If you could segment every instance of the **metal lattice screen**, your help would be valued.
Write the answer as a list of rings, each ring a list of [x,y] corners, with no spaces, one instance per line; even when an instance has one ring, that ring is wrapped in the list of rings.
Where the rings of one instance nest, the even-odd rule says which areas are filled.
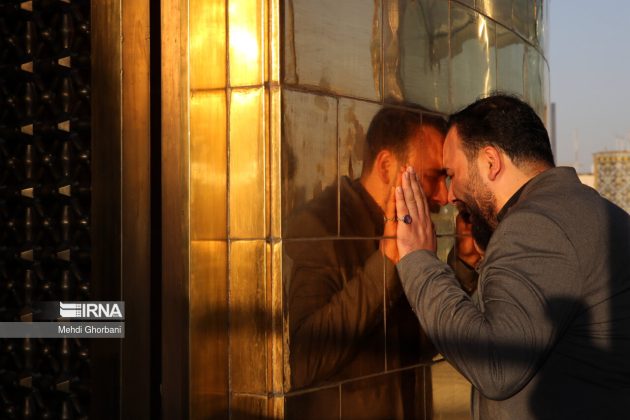
[[[90,190],[91,186],[90,159],[90,0],[55,0],[9,1],[0,2],[0,321],[28,321],[32,319],[31,302],[58,300],[88,300],[90,296]],[[87,416],[90,398],[90,356],[85,339],[0,339],[0,418],[79,418]]]

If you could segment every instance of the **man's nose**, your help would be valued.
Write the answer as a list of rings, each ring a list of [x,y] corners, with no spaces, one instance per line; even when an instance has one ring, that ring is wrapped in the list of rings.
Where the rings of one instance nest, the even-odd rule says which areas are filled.
[[[446,184],[445,180],[441,180],[438,184],[438,188],[437,188],[433,198],[435,202],[439,204],[441,206],[448,204],[448,193]]]
[[[453,184],[452,179],[448,187],[448,202],[454,204],[457,199],[453,191]]]

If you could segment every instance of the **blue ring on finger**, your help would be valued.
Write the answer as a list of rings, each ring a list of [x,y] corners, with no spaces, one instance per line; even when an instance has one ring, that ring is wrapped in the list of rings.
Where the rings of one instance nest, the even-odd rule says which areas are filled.
[[[402,220],[405,224],[410,224],[412,223],[412,219],[410,215],[408,214],[404,216]]]

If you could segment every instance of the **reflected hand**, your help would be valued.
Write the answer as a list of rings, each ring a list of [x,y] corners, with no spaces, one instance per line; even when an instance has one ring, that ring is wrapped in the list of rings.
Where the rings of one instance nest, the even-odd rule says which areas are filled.
[[[385,214],[386,220],[383,235],[386,237],[380,241],[380,248],[384,255],[388,258],[395,264],[399,261],[399,256],[395,236],[396,238],[397,228],[395,220],[396,214],[395,188],[392,187],[388,199]]]
[[[411,218],[411,223],[397,222],[397,242],[399,258],[402,258],[409,253],[416,250],[424,249],[435,252],[437,248],[437,240],[435,230],[432,222],[430,216],[429,206],[419,181],[419,178],[410,165],[402,176],[402,187],[397,187],[396,192],[396,211],[399,219],[409,215]]]

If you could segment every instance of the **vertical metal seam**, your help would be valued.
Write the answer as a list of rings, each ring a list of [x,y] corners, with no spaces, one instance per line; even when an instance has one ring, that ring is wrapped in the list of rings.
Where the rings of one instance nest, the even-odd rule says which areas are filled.
[[[185,404],[187,408],[187,415],[190,416],[191,388],[190,390],[191,383],[190,378],[191,366],[190,347],[191,349],[190,313],[191,265],[192,267],[191,254],[191,204],[190,200],[191,174],[191,129],[190,106],[191,102],[190,73],[190,65],[191,61],[190,52],[190,0],[185,0],[185,8],[184,12],[186,20],[185,31],[186,29],[185,58],[185,66],[186,76],[184,80],[184,90],[185,94],[184,99],[185,103],[185,127],[186,132],[185,139],[185,145],[186,155],[184,158],[186,166],[186,195],[185,218],[186,225],[185,232],[185,248],[187,263],[185,275],[185,287],[187,299],[186,306],[187,313],[185,319],[186,323],[187,339],[186,360],[188,368],[186,377],[187,385],[187,392]]]
[[[226,262],[227,296],[227,336],[228,364],[227,369],[228,388],[227,396],[228,418],[232,419],[232,347],[231,332],[232,328],[231,321],[232,280],[231,273],[231,239],[230,218],[231,214],[230,209],[230,126],[231,105],[230,54],[230,37],[229,6],[230,0],[225,0],[225,46],[226,44],[225,56],[226,64],[225,69],[226,73],[225,104],[226,110],[225,114],[226,122],[226,149],[225,153],[226,163],[226,241],[227,260]]]
[[[337,237],[341,237],[341,169],[341,153],[340,149],[341,145],[340,139],[339,124],[339,117],[340,99],[335,97],[336,110],[335,121],[336,125],[335,130],[336,139],[335,140],[336,148],[337,172],[336,176],[337,186]]]
[[[227,290],[227,333],[228,355],[228,391],[227,395],[228,399],[228,408],[229,418],[232,418],[232,409],[231,411],[232,400],[231,396],[232,392],[232,350],[231,331],[232,329],[231,320],[232,280],[231,260],[232,244],[230,237],[230,212],[229,197],[230,193],[229,172],[229,158],[230,154],[229,149],[230,112],[231,94],[228,88],[226,87],[225,103],[226,109],[226,170],[226,234],[226,246],[227,254],[226,268]]]
[[[267,17],[267,1],[261,0],[259,7],[260,16],[257,22],[259,26],[260,45],[262,61],[259,74],[261,86],[258,90],[261,96],[260,100],[261,108],[258,112],[258,117],[261,121],[262,166],[262,210],[263,214],[262,221],[263,254],[265,271],[263,275],[264,304],[265,322],[264,326],[265,358],[265,391],[269,394],[269,388],[273,389],[273,357],[272,342],[274,335],[272,310],[273,288],[273,280],[269,277],[273,275],[272,258],[273,248],[271,242],[267,240],[267,228],[270,224],[269,213],[266,206],[270,203],[266,187],[269,180],[268,172],[269,168],[268,152],[270,137],[268,131],[268,105],[269,89],[264,76],[270,77],[269,64],[269,40],[268,31],[269,25]],[[267,403],[267,415],[269,416],[271,404],[268,398]]]
[[[124,176],[123,172],[124,152],[123,138],[124,130],[124,103],[125,99],[124,90],[124,79],[122,74],[124,67],[123,59],[124,55],[124,42],[123,23],[124,15],[122,11],[123,3],[121,2],[119,9],[120,14],[117,20],[121,46],[120,55],[120,66],[121,75],[119,79],[120,99],[119,114],[120,124],[119,143],[120,141],[119,167],[120,172],[119,176],[120,182],[118,188],[118,192],[120,204],[119,210],[120,230],[119,241],[120,239],[119,256],[119,291],[122,301],[125,298],[123,294],[124,290],[123,286],[124,264],[124,254],[123,249],[124,245],[123,236],[124,238],[123,210],[125,205],[124,201],[123,186]],[[118,377],[119,386],[118,390],[120,403],[118,405],[119,415],[122,419],[123,407],[122,401],[123,393],[123,362],[122,358],[123,352],[123,339],[119,340],[119,353],[121,356],[119,359],[119,379]]]

